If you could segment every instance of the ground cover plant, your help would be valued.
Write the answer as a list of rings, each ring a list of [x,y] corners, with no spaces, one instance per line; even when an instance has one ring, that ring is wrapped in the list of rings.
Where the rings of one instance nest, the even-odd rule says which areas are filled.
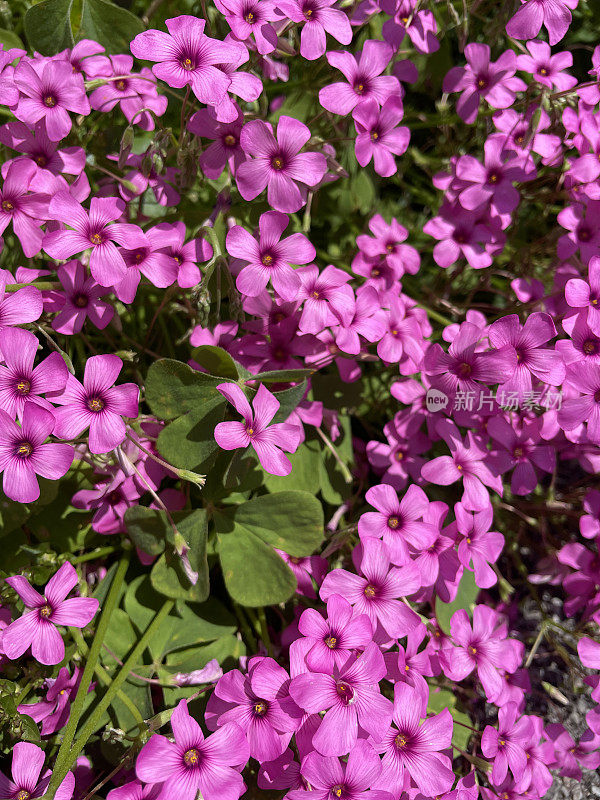
[[[0,1],[0,474],[0,800],[236,800],[240,797],[300,800],[503,800],[600,796],[600,116],[600,4],[594,0],[200,0],[131,0]]]

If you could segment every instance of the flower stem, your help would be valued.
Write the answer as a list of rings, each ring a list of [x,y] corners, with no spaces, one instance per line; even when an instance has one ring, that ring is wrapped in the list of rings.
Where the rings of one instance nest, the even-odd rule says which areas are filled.
[[[71,707],[70,715],[56,759],[48,788],[44,796],[44,800],[52,800],[60,784],[66,775],[72,762],[70,758],[70,749],[75,736],[77,726],[82,714],[83,708],[101,649],[102,643],[106,635],[112,614],[117,605],[121,587],[131,558],[131,551],[124,552],[119,562],[114,576],[97,626],[92,644],[90,648],[81,680],[75,699]]]
[[[92,713],[82,729],[80,734],[75,741],[69,753],[66,766],[65,773],[78,756],[90,737],[96,730],[103,715],[115,696],[164,620],[175,604],[175,600],[166,600],[138,642],[121,669],[113,679],[111,684],[102,698],[94,708]]]

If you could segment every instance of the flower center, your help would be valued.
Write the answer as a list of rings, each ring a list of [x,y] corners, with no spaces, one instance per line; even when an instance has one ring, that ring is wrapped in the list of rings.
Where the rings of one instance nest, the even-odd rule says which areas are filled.
[[[343,790],[343,786],[341,785],[336,785],[331,788],[331,796],[337,798],[341,798]]]
[[[314,290],[311,294],[310,296],[314,299],[319,299],[320,296],[318,291]]]
[[[370,135],[370,137],[372,141],[376,141],[379,139],[380,135],[377,130],[373,130]]]
[[[371,271],[371,277],[379,277],[381,273],[380,269],[376,267],[374,267]]]
[[[336,689],[337,693],[344,705],[350,705],[355,699],[354,695],[354,691],[352,687],[344,681],[341,681],[336,684]]]
[[[86,404],[89,410],[95,412],[99,412],[103,410],[105,406],[105,403],[103,399],[99,397],[93,397],[88,399]]]
[[[467,236],[464,232],[458,231],[454,233],[454,240],[459,244],[465,244],[468,240]]]
[[[254,12],[252,11],[248,11],[244,18],[247,23],[249,24],[253,24],[256,20],[256,16]]]
[[[591,236],[591,234],[588,228],[582,228],[584,227],[580,228],[578,232],[579,238],[581,241],[586,242],[590,240]]]
[[[459,365],[458,372],[461,377],[467,377],[471,375],[472,369],[471,365],[466,362],[464,362]]]
[[[22,789],[17,793],[16,798],[16,800],[30,800],[31,795],[30,794],[27,790]]]
[[[98,245],[102,244],[103,240],[101,234],[99,233],[95,233],[90,235],[90,242],[94,245]]]
[[[545,77],[546,76],[548,75],[548,71],[546,67],[541,67],[539,70],[539,74]]]
[[[31,388],[31,384],[29,380],[25,379],[20,379],[16,385],[16,389],[17,393],[23,396],[29,394]]]
[[[46,619],[49,618],[52,614],[52,609],[50,605],[46,604],[46,605],[42,606],[40,610],[40,616]]]
[[[389,528],[394,529],[394,530],[398,528],[400,523],[399,517],[394,515],[389,517],[387,523]]]
[[[482,90],[488,87],[488,79],[483,76],[479,76],[477,80],[477,89]]]
[[[270,266],[272,265],[274,260],[272,255],[270,253],[266,253],[262,256],[261,260],[264,266]]]
[[[49,94],[44,97],[43,101],[45,106],[49,108],[52,108],[56,106],[57,102],[56,98],[53,94]]]
[[[255,716],[262,717],[266,714],[269,708],[269,704],[264,700],[260,699],[255,701],[253,705],[253,711]]]
[[[116,80],[115,85],[116,89],[120,91],[124,91],[125,90],[127,85],[125,80],[121,79],[117,81]]]
[[[335,649],[337,645],[337,638],[334,636],[330,634],[324,641],[326,646],[330,649]]]
[[[226,134],[223,139],[224,143],[227,147],[233,147],[236,145],[237,141],[236,137],[234,135],[230,134]]]
[[[595,392],[594,397],[595,402],[600,403],[600,389]]]
[[[514,457],[519,459],[524,457],[524,450],[522,446],[518,446],[514,448],[513,453]]]
[[[362,96],[368,91],[368,86],[367,81],[363,78],[358,78],[355,82],[353,86],[355,93]]]
[[[88,303],[88,298],[85,294],[79,293],[73,297],[73,304],[79,308],[83,308],[87,307]]]
[[[474,645],[470,645],[467,649],[470,655],[474,656],[478,653],[477,649]]]
[[[282,170],[284,167],[284,162],[283,158],[279,155],[275,155],[271,160],[271,166],[276,170]]]
[[[23,441],[18,444],[16,450],[16,455],[20,458],[24,459],[30,457],[34,449],[32,444],[27,441]]]
[[[404,459],[405,455],[403,451],[401,450],[397,450],[394,455],[394,459],[397,461],[401,461]]]
[[[185,57],[180,60],[180,64],[184,70],[189,71],[191,71],[195,69],[195,65],[192,59],[188,56],[189,57]]]
[[[200,758],[200,754],[196,748],[192,748],[185,752],[183,760],[185,765],[189,767],[194,767],[198,765]]]
[[[591,355],[596,354],[597,350],[597,342],[593,340],[586,340],[583,345],[583,352],[587,355]]]
[[[399,749],[405,749],[408,743],[408,739],[407,735],[403,733],[399,733],[394,740],[395,746]]]
[[[376,595],[376,589],[373,585],[369,584],[365,587],[364,591],[364,595],[365,595],[367,599],[373,599]]]
[[[39,154],[35,157],[35,161],[40,167],[44,167],[48,164],[48,160],[45,154]]]
[[[252,427],[248,426],[247,428],[246,426],[246,431],[249,436],[251,436],[254,434],[254,430]]]
[[[497,184],[499,180],[499,176],[496,172],[492,172],[489,176],[488,181],[492,184]]]
[[[2,210],[6,212],[9,212],[15,209],[13,203],[5,199],[2,203]]]

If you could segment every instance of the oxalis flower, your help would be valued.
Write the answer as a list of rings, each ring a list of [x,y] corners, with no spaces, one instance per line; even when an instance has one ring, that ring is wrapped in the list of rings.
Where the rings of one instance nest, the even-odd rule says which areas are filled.
[[[21,428],[4,410],[0,409],[0,471],[4,471],[3,482],[3,490],[7,497],[20,503],[29,503],[39,499],[40,491],[36,475],[53,480],[57,480],[66,474],[73,461],[74,451],[73,447],[67,444],[46,442],[55,425],[55,418],[52,412],[31,402],[25,404],[22,415],[22,423]]]
[[[61,636],[55,626],[59,625],[83,628],[92,620],[99,607],[99,601],[93,598],[77,597],[66,599],[68,594],[78,584],[78,575],[73,566],[67,561],[47,583],[43,595],[37,592],[23,575],[6,578],[6,582],[15,590],[29,610],[5,628],[2,639],[2,646],[7,657],[13,660],[19,657],[30,647],[34,658],[42,664],[53,665],[60,663],[65,655],[65,647]]]
[[[126,203],[116,198],[92,198],[89,213],[66,191],[60,191],[52,198],[49,208],[49,214],[52,218],[69,225],[71,229],[61,229],[48,232],[43,241],[43,249],[52,257],[60,260],[67,259],[76,254],[91,250],[89,262],[91,273],[95,280],[103,286],[111,286],[120,282],[127,274],[127,267],[122,254],[116,247],[115,242],[130,250],[146,246],[146,240],[139,226],[127,223],[113,223],[123,215]]]
[[[190,717],[186,700],[180,700],[171,717],[171,724],[175,739],[174,743],[160,734],[153,735],[141,750],[136,763],[136,774],[140,780],[153,784],[163,784],[156,800],[194,800],[200,790],[204,800],[237,800],[246,789],[243,779],[236,769],[246,764],[249,757],[248,743],[240,726],[232,722],[224,724],[215,733],[205,738],[198,723]]]
[[[359,731],[369,733],[377,742],[381,740],[391,721],[392,711],[391,702],[380,694],[378,685],[387,672],[382,654],[377,644],[369,643],[358,659],[352,654],[342,668],[334,668],[333,674],[307,672],[294,677],[290,685],[290,694],[298,705],[310,714],[317,714],[322,711],[326,712],[312,740],[313,747],[322,755],[330,757],[343,755],[352,751],[356,744]]]
[[[277,211],[291,213],[298,211],[306,202],[306,186],[313,187],[319,183],[327,171],[326,157],[321,153],[311,152],[300,153],[301,148],[309,141],[311,135],[308,127],[294,118],[282,115],[278,122],[276,139],[270,124],[260,120],[254,120],[243,126],[239,143],[249,159],[238,167],[236,175],[237,187],[245,201],[253,200],[267,187],[268,204]]]
[[[43,796],[47,789],[52,771],[48,769],[40,780],[40,776],[44,764],[45,756],[44,751],[35,744],[26,742],[19,742],[13,747],[12,760],[12,780],[0,772],[0,797],[15,800],[32,800]],[[68,772],[66,776],[57,789],[54,796],[56,800],[70,800],[73,794],[75,783],[73,772]]]
[[[127,383],[116,387],[114,384],[123,366],[122,360],[115,355],[90,356],[85,366],[83,386],[74,376],[69,374],[66,387],[61,394],[52,398],[54,402],[62,407],[55,409],[56,422],[55,435],[64,439],[73,439],[83,432],[89,425],[89,448],[92,453],[99,454],[109,452],[122,442],[126,435],[126,427],[121,417],[136,418],[138,414],[138,400],[139,390],[137,384]]]
[[[421,722],[421,699],[416,689],[406,683],[398,682],[394,688],[393,724],[376,749],[383,754],[381,775],[374,788],[384,789],[393,792],[394,796],[401,794],[404,787],[407,775],[415,782],[420,792],[426,797],[433,797],[451,789],[454,779],[450,758],[439,752],[450,747],[453,729],[453,722],[449,710],[445,709],[440,713]]]
[[[229,401],[244,418],[243,422],[222,422],[217,425],[214,432],[216,442],[223,450],[232,450],[252,446],[263,468],[271,474],[283,476],[288,475],[292,468],[291,461],[280,451],[295,452],[300,442],[301,429],[289,423],[277,423],[269,425],[281,405],[271,392],[261,383],[251,407],[241,387],[233,383],[222,383],[215,388]]]

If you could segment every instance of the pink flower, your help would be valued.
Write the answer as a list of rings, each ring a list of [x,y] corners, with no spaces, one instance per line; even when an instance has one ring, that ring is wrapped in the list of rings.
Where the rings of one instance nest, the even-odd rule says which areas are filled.
[[[22,414],[22,424],[20,428],[5,411],[0,408],[0,471],[4,471],[3,482],[3,489],[7,497],[20,503],[30,503],[38,499],[40,492],[36,474],[54,481],[65,475],[73,461],[74,449],[69,444],[45,443],[55,425],[55,417],[53,413],[32,402],[25,404]]]
[[[372,789],[381,771],[381,762],[371,744],[364,740],[358,740],[350,753],[346,762],[340,762],[338,758],[323,756],[313,750],[303,761],[301,771],[311,787],[310,793],[299,789],[290,791],[286,796],[289,800],[330,800],[334,797],[346,800],[391,800],[392,796],[387,791]]]
[[[298,211],[306,202],[307,187],[314,187],[320,182],[328,169],[324,154],[315,152],[299,152],[310,139],[311,134],[308,127],[292,117],[281,115],[277,125],[277,140],[274,135],[271,125],[261,120],[250,121],[242,129],[240,143],[249,159],[238,166],[236,177],[237,188],[245,201],[253,200],[267,187],[268,204],[277,211],[291,213]]]
[[[577,7],[579,0],[520,0],[524,4],[509,21],[506,26],[506,32],[513,38],[524,40],[534,39],[544,25],[547,30],[550,45],[554,45],[564,38],[570,26],[572,17],[570,9]]]
[[[72,124],[69,111],[83,115],[90,114],[90,108],[81,74],[74,73],[70,64],[61,60],[45,59],[41,60],[21,60],[15,71],[14,80],[21,94],[15,113],[17,118],[31,126],[43,118],[45,122],[48,136],[51,141],[58,141],[67,136],[71,129]]]
[[[400,96],[400,84],[396,77],[381,74],[390,62],[393,54],[392,47],[386,43],[375,40],[366,40],[358,60],[348,51],[333,51],[327,53],[327,59],[330,65],[342,72],[347,81],[330,84],[319,91],[319,102],[326,110],[344,116],[351,112],[358,104],[370,98],[375,99],[379,105],[383,105],[388,97],[395,94]]]
[[[492,782],[496,785],[501,784],[506,778],[509,766],[515,780],[520,780],[527,765],[527,756],[525,750],[533,731],[530,718],[526,716],[520,716],[516,703],[509,703],[499,709],[498,714],[498,728],[488,725],[483,732],[481,742],[482,753],[487,758],[493,759]]]
[[[355,143],[355,152],[358,163],[364,168],[373,158],[375,172],[384,177],[389,177],[397,172],[397,166],[393,155],[402,155],[407,149],[410,139],[410,131],[406,126],[397,126],[403,116],[403,108],[401,98],[397,95],[393,95],[387,98],[381,110],[375,98],[369,98],[360,103],[354,110],[353,115],[356,125],[357,136]]]
[[[522,326],[517,315],[509,315],[498,320],[489,327],[489,341],[498,352],[514,352],[516,359],[514,372],[511,378],[507,380],[499,379],[503,390],[510,393],[516,393],[521,400],[532,392],[532,376],[537,379],[553,386],[558,386],[564,381],[565,369],[561,354],[552,349],[542,346],[556,336],[556,328],[550,315],[542,312],[532,312]]]
[[[41,732],[42,736],[48,736],[63,728],[69,719],[70,711],[70,703],[76,695],[81,675],[79,668],[75,667],[71,677],[66,667],[62,667],[56,678],[47,678],[45,682],[46,692],[44,699],[32,704],[22,704],[18,706],[19,713],[28,715],[37,723],[42,723]]]
[[[169,33],[156,30],[148,30],[137,35],[131,43],[130,50],[136,58],[159,62],[151,69],[155,76],[172,87],[179,88],[189,85],[199,101],[208,105],[217,105],[226,93],[231,81],[216,65],[221,63],[236,62],[239,50],[233,45],[210,38],[204,34],[205,20],[187,14],[165,20]]]
[[[261,55],[265,55],[274,51],[277,45],[277,34],[275,28],[269,23],[280,19],[280,15],[276,9],[275,4],[270,0],[218,0],[216,5],[223,14],[234,36],[241,41],[247,40],[254,34],[256,48]]]
[[[62,393],[53,398],[53,402],[62,407],[55,409],[56,422],[55,435],[64,439],[73,439],[89,427],[89,448],[92,453],[107,453],[125,440],[126,430],[122,417],[136,418],[138,414],[138,400],[139,390],[136,384],[128,383],[115,387],[114,384],[123,366],[122,360],[114,355],[90,356],[85,365],[83,386],[73,375],[69,375],[66,387]]]
[[[51,294],[51,311],[58,311],[52,322],[53,329],[60,333],[70,335],[79,333],[82,329],[87,318],[99,331],[104,329],[114,316],[114,307],[100,298],[106,296],[108,290],[97,283],[92,276],[87,276],[85,267],[80,261],[74,260],[58,267],[57,274],[63,288],[63,292],[55,292]]]
[[[143,747],[136,760],[136,775],[142,781],[152,784],[163,784],[156,800],[168,800],[176,796],[181,800],[194,800],[199,790],[206,800],[238,800],[246,788],[238,769],[247,763],[249,755],[248,744],[241,728],[235,722],[225,724],[214,733],[205,738],[199,725],[190,715],[186,699],[180,700],[171,717],[175,742],[155,733]]]
[[[519,641],[506,639],[506,624],[501,624],[497,612],[483,604],[474,607],[472,628],[466,611],[460,609],[454,613],[450,623],[452,639],[458,646],[441,651],[440,656],[445,673],[453,680],[462,680],[475,669],[484,689],[489,702],[494,702],[503,689],[503,683],[498,668],[511,673],[516,671],[521,661],[524,646]]]
[[[403,243],[408,237],[408,230],[393,217],[389,225],[379,213],[370,219],[368,227],[373,236],[362,234],[357,237],[359,253],[352,262],[352,269],[355,273],[370,278],[369,282],[374,284],[378,289],[379,283],[383,283],[385,289],[389,289],[396,279],[401,278],[405,273],[414,274],[419,271],[420,257],[416,249],[409,245]]]
[[[39,344],[34,334],[21,328],[7,328],[0,332],[0,351],[3,355],[5,366],[0,366],[0,406],[12,417],[21,420],[26,402],[33,402],[51,411],[53,406],[39,395],[47,393],[61,391],[65,386],[69,374],[63,358],[59,353],[53,352],[34,369],[33,365]]]
[[[392,706],[389,700],[381,695],[378,684],[386,672],[384,660],[378,645],[370,642],[359,658],[349,658],[342,668],[335,667],[332,674],[306,672],[293,678],[289,690],[294,701],[309,714],[316,714],[322,711],[326,712],[312,740],[313,748],[322,755],[328,757],[344,755],[353,751],[360,731],[364,739],[364,732],[371,735],[375,741],[380,741],[389,725],[392,714]]]
[[[211,180],[217,180],[227,165],[234,175],[239,165],[245,161],[245,155],[240,144],[240,136],[243,125],[243,115],[240,109],[236,105],[236,115],[231,122],[219,122],[208,109],[202,109],[192,115],[188,124],[188,129],[197,136],[214,141],[200,154],[199,163],[203,173]]]
[[[47,216],[47,197],[28,191],[31,181],[38,169],[34,162],[25,159],[21,159],[11,163],[5,176],[4,184],[0,192],[0,233],[4,232],[8,225],[12,222],[14,232],[21,244],[24,253],[27,257],[31,257],[39,253],[42,246],[43,234],[40,228],[42,224],[42,219]]]
[[[220,678],[208,702],[205,714],[206,725],[214,731],[231,722],[238,723],[247,737],[251,757],[261,762],[273,760],[282,754],[289,744],[292,734],[300,724],[302,713],[290,698],[288,691],[290,678],[287,672],[271,658],[255,657],[250,660],[247,675],[243,675],[239,670],[230,670]]]
[[[453,730],[453,722],[448,708],[438,714],[421,721],[421,699],[416,689],[406,683],[399,682],[394,685],[394,697],[393,724],[376,748],[383,755],[381,776],[374,786],[391,792],[396,796],[402,793],[406,778],[410,776],[425,797],[432,797],[448,791],[453,786],[454,778],[450,759],[439,751],[450,748]]]
[[[201,273],[197,265],[198,261],[204,262],[212,258],[213,252],[212,246],[203,238],[196,238],[184,243],[186,236],[186,226],[182,221],[173,223],[158,223],[153,230],[162,243],[161,251],[167,254],[175,263],[178,270],[177,277],[178,285],[183,288],[190,288],[196,286],[201,281]]]
[[[104,112],[111,111],[118,103],[126,118],[130,123],[139,125],[143,130],[155,130],[154,115],[161,116],[165,113],[168,101],[166,95],[158,95],[156,88],[156,80],[148,68],[144,68],[139,76],[132,74],[133,64],[133,58],[125,54],[109,56],[112,72],[107,75],[108,80],[102,85],[93,90],[90,95],[90,104],[92,108]]]
[[[410,485],[401,501],[392,487],[386,484],[372,486],[366,493],[365,500],[379,510],[375,512],[366,512],[359,519],[358,526],[359,536],[363,541],[369,538],[382,538],[389,549],[391,563],[401,566],[411,561],[410,551],[420,551],[432,545],[437,537],[437,531],[433,526],[422,521],[425,512],[429,505],[429,501],[423,490],[414,484]]]
[[[320,596],[326,602],[332,595],[337,594],[344,598],[353,606],[355,614],[366,614],[370,619],[375,631],[374,640],[381,643],[404,636],[419,624],[418,616],[399,599],[414,594],[421,586],[419,569],[412,563],[399,568],[391,567],[388,547],[382,542],[373,538],[366,538],[355,552],[356,569],[358,574],[342,569],[334,569],[325,578],[321,587]]]
[[[571,52],[567,51],[560,52],[553,55],[550,47],[547,43],[539,41],[528,41],[526,45],[530,55],[520,53],[517,57],[517,68],[533,75],[536,81],[542,85],[559,92],[566,91],[578,84],[577,77],[564,73],[564,70],[573,66],[573,57]]]
[[[368,616],[364,614],[353,615],[353,609],[349,602],[339,595],[333,594],[327,599],[327,615],[326,619],[315,609],[309,608],[303,612],[298,625],[299,632],[310,641],[312,645],[306,656],[306,662],[309,669],[315,672],[332,673],[335,667],[341,668],[354,651],[363,650],[372,639],[373,635],[372,625]]]
[[[19,595],[29,610],[4,629],[2,642],[5,653],[11,660],[18,658],[30,647],[34,658],[42,664],[53,665],[60,663],[65,656],[65,646],[56,625],[84,628],[93,618],[99,607],[98,599],[83,597],[65,598],[78,583],[77,571],[66,561],[48,582],[42,595],[32,588],[28,580],[22,576],[9,577],[5,580]]]
[[[250,446],[254,449],[263,468],[272,475],[288,475],[292,468],[291,461],[280,451],[295,452],[299,443],[299,428],[288,423],[277,423],[269,425],[280,406],[279,401],[262,383],[259,387],[251,407],[241,387],[233,383],[222,383],[215,388],[230,402],[243,417],[244,422],[222,422],[216,426],[214,434],[217,443],[223,450],[233,450]]]
[[[51,770],[46,770],[40,780],[45,758],[45,752],[35,744],[26,742],[19,742],[14,745],[12,753],[12,781],[0,772],[0,795],[6,798],[40,798],[45,794],[50,780]],[[73,794],[75,783],[75,779],[73,773],[69,771],[57,790],[55,796],[56,800],[70,800]]]
[[[569,306],[578,310],[587,309],[587,323],[593,332],[600,336],[600,309],[598,305],[600,301],[600,257],[595,256],[590,259],[588,266],[588,282],[580,278],[572,278],[565,284],[565,299]]]
[[[458,545],[458,556],[463,566],[467,569],[473,569],[477,586],[484,588],[488,588],[496,584],[497,577],[490,565],[495,563],[499,557],[504,546],[504,537],[500,532],[490,530],[493,520],[493,509],[491,505],[482,511],[475,513],[469,512],[458,502],[454,507],[457,528],[462,537]]]
[[[482,97],[492,108],[501,109],[510,108],[514,101],[516,92],[526,90],[526,84],[520,79],[515,77],[517,65],[515,51],[505,50],[496,62],[490,62],[490,48],[487,44],[471,43],[465,47],[464,52],[467,62],[466,67],[452,67],[444,79],[443,90],[448,93],[462,92],[457,104],[457,113],[467,124],[472,124],[476,119]]]
[[[102,481],[97,482],[92,489],[82,489],[74,494],[71,501],[75,508],[95,511],[91,521],[92,529],[98,533],[106,535],[125,532],[124,514],[128,508],[136,504],[142,493],[136,484],[134,477],[128,477],[120,470],[115,477]]]
[[[354,312],[354,294],[348,283],[351,276],[332,265],[328,265],[324,270],[320,271],[316,265],[305,266],[296,271],[301,281],[301,286],[297,299],[300,301],[304,300],[302,315],[299,322],[299,329],[304,333],[318,334],[326,327],[340,322],[348,324],[351,320]]]
[[[77,253],[92,249],[89,262],[92,275],[97,282],[103,286],[111,286],[120,282],[126,276],[127,268],[122,255],[116,247],[115,242],[130,249],[145,245],[145,240],[141,230],[137,225],[113,222],[122,216],[125,206],[121,199],[92,197],[89,214],[67,191],[60,191],[51,199],[49,212],[54,218],[70,226],[70,229],[59,229],[46,233],[43,243],[44,250],[52,257],[60,260],[69,258]]]
[[[0,128],[0,141],[33,161],[39,169],[45,169],[56,175],[63,173],[75,175],[80,175],[85,165],[85,151],[80,147],[67,147],[59,149],[57,143],[50,140],[46,132],[45,122],[41,120],[34,124],[32,131],[26,124],[16,120],[12,120]],[[5,162],[5,166],[10,162]]]
[[[304,23],[300,35],[300,53],[303,58],[312,61],[322,56],[326,51],[326,32],[343,45],[349,45],[352,40],[352,30],[346,12],[333,7],[335,0],[278,0],[277,7],[291,20],[297,23]]]
[[[438,485],[449,485],[462,478],[464,490],[461,503],[468,511],[483,511],[490,503],[489,494],[485,486],[492,488],[502,497],[503,488],[501,479],[493,475],[486,463],[488,452],[472,431],[468,431],[464,441],[455,424],[447,419],[440,419],[436,425],[436,431],[444,439],[452,454],[435,458],[424,465],[421,470],[421,476],[425,480]]]
[[[228,253],[246,264],[237,275],[236,284],[239,291],[247,297],[255,297],[264,291],[270,279],[275,290],[284,300],[293,301],[297,299],[301,281],[291,264],[305,264],[312,261],[316,254],[315,249],[305,235],[296,233],[282,240],[281,237],[289,222],[289,217],[277,211],[270,211],[261,215],[259,222],[259,237],[258,241],[243,228],[236,225],[227,232],[226,245]]]

